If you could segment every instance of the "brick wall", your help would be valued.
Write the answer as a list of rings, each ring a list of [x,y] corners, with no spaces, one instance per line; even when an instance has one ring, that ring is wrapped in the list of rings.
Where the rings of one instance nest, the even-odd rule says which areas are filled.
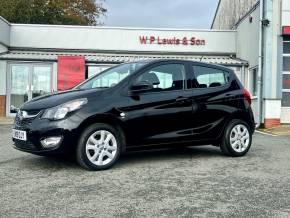
[[[0,95],[0,117],[5,117],[6,115],[6,96],[4,95]]]
[[[272,128],[273,127],[281,125],[280,124],[280,119],[265,119],[264,122],[264,127],[267,128]]]

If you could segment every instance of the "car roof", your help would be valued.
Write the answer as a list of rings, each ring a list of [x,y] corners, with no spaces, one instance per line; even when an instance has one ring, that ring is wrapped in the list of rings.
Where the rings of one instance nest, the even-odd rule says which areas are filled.
[[[173,61],[180,62],[189,63],[199,65],[211,67],[214,67],[226,70],[228,71],[228,70],[232,71],[232,69],[222,65],[208,63],[200,61],[185,60],[181,59],[145,59],[143,60],[135,61],[135,63],[145,63],[146,65],[158,63],[167,62],[175,62]]]

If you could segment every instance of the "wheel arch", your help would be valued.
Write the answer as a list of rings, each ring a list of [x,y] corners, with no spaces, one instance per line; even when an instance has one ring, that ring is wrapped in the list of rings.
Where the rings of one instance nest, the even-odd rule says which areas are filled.
[[[122,142],[122,151],[123,153],[126,149],[126,135],[123,127],[122,122],[115,117],[111,115],[107,114],[100,114],[98,115],[92,116],[86,119],[79,125],[78,130],[78,135],[80,136],[84,129],[93,124],[98,123],[102,123],[110,125],[114,127],[120,134]]]
[[[241,120],[245,122],[249,125],[250,129],[250,130],[253,134],[255,130],[255,125],[253,125],[251,117],[247,111],[245,111],[237,110],[228,117],[225,121],[222,128],[219,136],[215,142],[220,143],[226,130],[226,128],[232,120],[237,119]]]
[[[253,123],[252,118],[249,113],[250,112],[242,111],[237,111],[233,113],[229,118],[226,123],[224,129],[228,125],[230,121],[234,119],[238,119],[242,120],[248,124],[250,128],[252,133],[253,133],[255,129],[255,125]]]

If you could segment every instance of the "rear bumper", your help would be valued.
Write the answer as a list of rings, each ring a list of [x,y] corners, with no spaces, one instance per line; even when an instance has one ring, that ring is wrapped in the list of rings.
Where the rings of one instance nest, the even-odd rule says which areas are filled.
[[[252,133],[253,134],[256,128],[256,124],[254,119],[254,115],[252,110],[250,106],[248,109],[249,119],[249,123]]]

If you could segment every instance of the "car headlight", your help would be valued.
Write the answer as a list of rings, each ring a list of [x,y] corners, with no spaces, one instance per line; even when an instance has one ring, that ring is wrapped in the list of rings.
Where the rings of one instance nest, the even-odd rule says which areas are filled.
[[[55,120],[63,119],[68,113],[79,109],[85,104],[87,103],[87,99],[85,98],[81,98],[83,99],[78,99],[71,101],[68,102],[61,105],[57,106],[53,108],[46,109],[42,116],[42,118],[48,119]]]

